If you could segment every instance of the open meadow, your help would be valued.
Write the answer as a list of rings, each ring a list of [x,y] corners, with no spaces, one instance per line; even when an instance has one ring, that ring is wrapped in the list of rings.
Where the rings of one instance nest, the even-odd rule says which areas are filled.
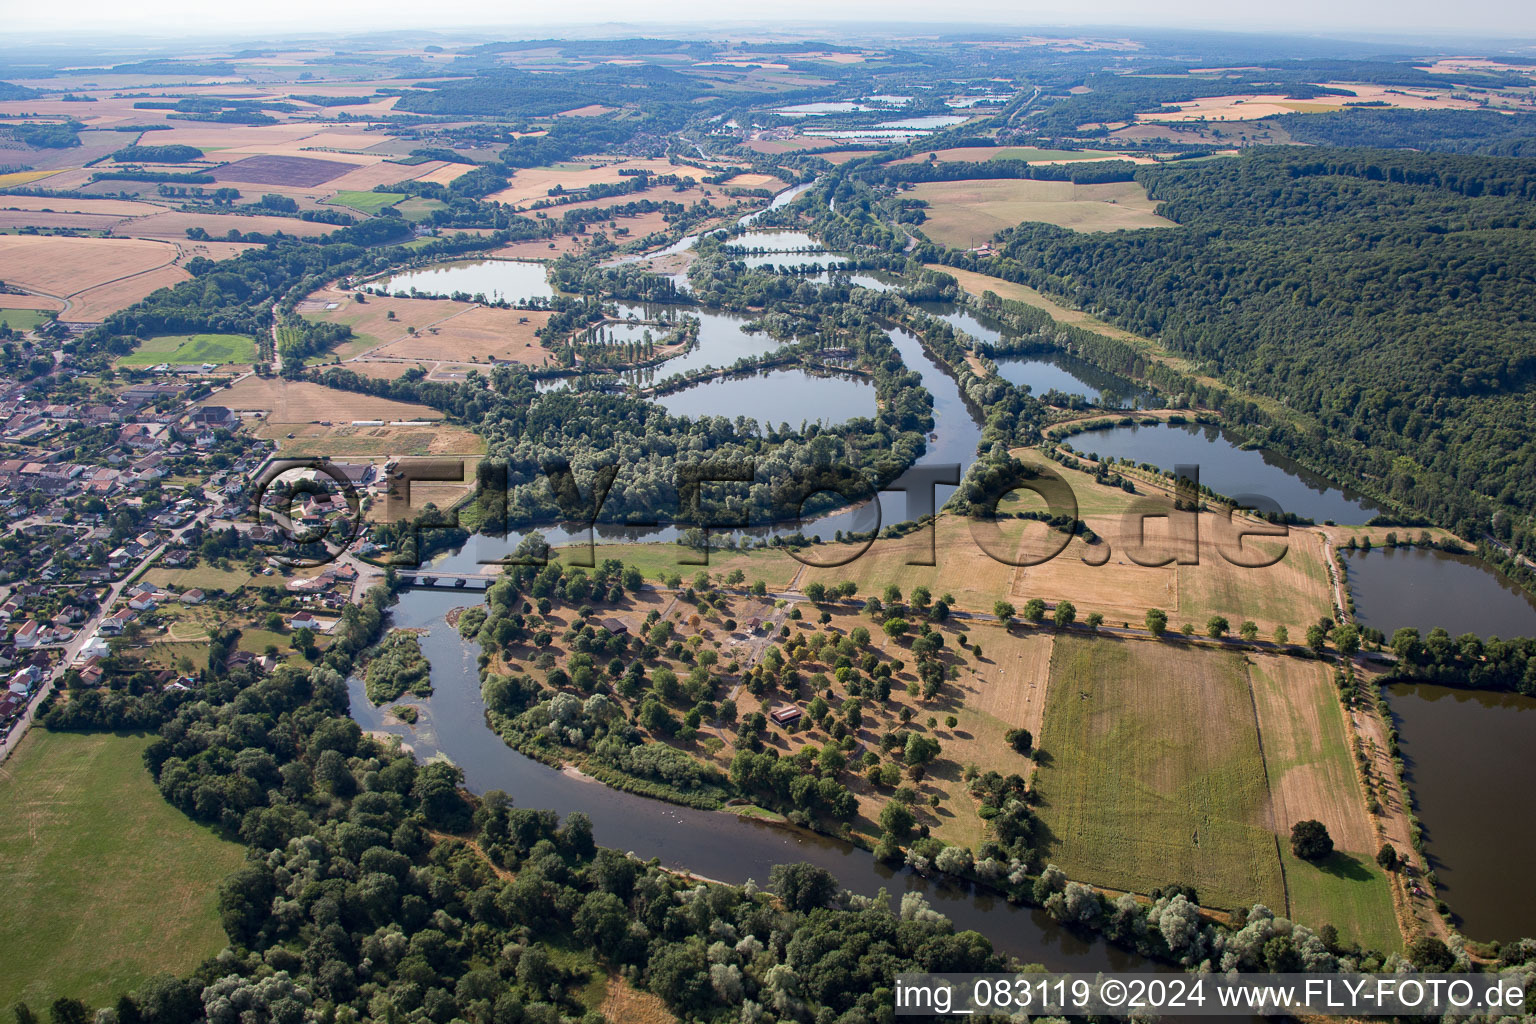
[[[122,993],[161,973],[185,974],[228,944],[216,908],[218,884],[244,862],[244,848],[189,820],[160,795],[141,760],[150,738],[144,735],[54,733],[35,728],[0,772],[0,795],[7,810],[0,818],[0,857],[7,867],[0,877],[0,942],[5,950],[6,968],[0,972],[0,1002],[9,1007],[24,1000],[40,1014],[58,996],[82,997],[90,1005],[109,1005]]]
[[[1285,883],[1269,818],[1268,790],[1243,655],[1158,643],[1059,636],[1053,651],[1044,727],[1038,742],[1045,758],[1038,780],[1039,815],[1049,830],[1049,858],[1073,878],[1140,893],[1173,883],[1195,885],[1204,905],[1231,908],[1262,902],[1277,909],[1286,906]]]
[[[166,335],[143,340],[133,352],[118,358],[115,362],[117,366],[137,367],[152,366],[164,363],[174,365],[193,365],[206,363],[251,365],[256,359],[255,342],[248,336],[225,334],[198,334],[194,335]]]
[[[1373,858],[1381,845],[1358,780],[1345,719],[1328,665],[1320,662],[1274,657],[1250,657],[1249,672],[1269,776],[1276,826],[1285,836],[1294,822],[1311,819],[1323,822],[1334,841],[1335,852],[1319,865],[1295,859],[1287,842],[1282,842],[1293,915],[1310,924],[1333,923],[1343,935],[1374,949],[1400,949],[1402,941],[1392,903],[1390,883]]]
[[[1002,230],[1026,222],[1041,222],[1080,231],[1091,232],[1171,226],[1173,222],[1158,216],[1142,185],[1134,182],[1095,184],[1019,179],[975,179],[969,180],[918,183],[908,194],[929,204],[922,231],[936,241],[955,248],[969,249],[981,245]]]

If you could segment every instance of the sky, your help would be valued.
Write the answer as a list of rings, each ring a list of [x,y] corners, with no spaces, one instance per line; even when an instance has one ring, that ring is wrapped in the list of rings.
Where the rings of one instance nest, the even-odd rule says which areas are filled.
[[[1386,36],[1477,37],[1513,40],[1536,38],[1536,3],[1525,0],[1292,0],[1280,3],[1251,0],[1096,0],[1066,5],[1060,0],[811,0],[777,0],[772,4],[709,0],[562,0],[557,4],[512,0],[275,0],[246,4],[221,0],[71,0],[53,5],[30,0],[0,0],[0,21],[8,31],[118,32],[164,35],[233,31],[275,34],[298,31],[483,26],[521,31],[616,22],[687,26],[699,29],[735,21],[760,24],[766,15],[797,22],[859,22],[874,28],[883,23],[963,22],[1046,27],[1101,25],[1325,34],[1342,33]]]

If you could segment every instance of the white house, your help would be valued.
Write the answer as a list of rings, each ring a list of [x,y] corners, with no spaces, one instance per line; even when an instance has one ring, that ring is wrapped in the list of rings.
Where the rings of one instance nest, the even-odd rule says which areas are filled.
[[[36,621],[29,620],[19,627],[13,637],[13,643],[19,649],[31,649],[38,644],[40,637],[40,627]]]

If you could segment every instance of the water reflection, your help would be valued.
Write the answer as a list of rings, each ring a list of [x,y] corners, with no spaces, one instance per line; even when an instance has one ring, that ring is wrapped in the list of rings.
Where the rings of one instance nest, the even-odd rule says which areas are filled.
[[[1238,447],[1219,427],[1190,424],[1161,424],[1119,426],[1082,432],[1071,437],[1072,446],[1080,451],[1149,464],[1171,472],[1177,465],[1199,465],[1201,483],[1226,496],[1261,495],[1277,503],[1284,512],[1322,522],[1365,523],[1381,508],[1348,488],[1342,488],[1271,451]]]
[[[1346,553],[1347,578],[1359,621],[1390,636],[1397,627],[1415,627],[1424,633],[1439,625],[1453,636],[1469,633],[1507,637],[1536,636],[1536,600],[1513,581],[1475,557],[1428,548],[1398,548]]]
[[[1536,737],[1536,699],[1513,694],[1457,690],[1428,685],[1396,685],[1386,688],[1428,853],[1439,883],[1437,891],[1460,920],[1460,929],[1473,940],[1509,942],[1536,933],[1536,876],[1532,875],[1530,853],[1536,846],[1536,789],[1527,784]]]

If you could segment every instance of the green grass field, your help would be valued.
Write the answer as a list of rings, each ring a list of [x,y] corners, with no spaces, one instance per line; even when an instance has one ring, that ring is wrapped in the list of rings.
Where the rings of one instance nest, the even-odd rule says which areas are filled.
[[[1343,938],[1355,940],[1364,947],[1385,951],[1401,951],[1403,943],[1393,906],[1389,880],[1371,857],[1336,849],[1328,859],[1319,865],[1301,861],[1292,854],[1288,843],[1281,843],[1294,919],[1315,928],[1332,923]]]
[[[1273,908],[1284,908],[1284,888],[1274,838],[1267,826],[1267,791],[1243,657],[1234,653],[1191,650],[1170,645],[1058,636],[1051,661],[1050,684],[1040,745],[1047,758],[1038,778],[1039,813],[1051,833],[1049,858],[1073,878],[1140,893],[1168,883],[1193,884],[1205,905],[1228,908],[1262,902]]]
[[[684,560],[700,560],[697,550],[669,543],[607,544],[597,543],[592,556],[599,563],[606,559],[618,559],[639,569],[647,579],[658,580],[666,574],[675,573],[690,581],[701,570],[717,579],[738,568],[745,573],[747,585],[761,578],[772,589],[783,589],[794,577],[800,564],[783,551],[766,550],[743,553],[724,551],[710,552],[708,565],[688,565]],[[588,550],[583,546],[557,548],[563,560],[569,562],[572,556],[585,558]]]
[[[169,335],[146,339],[134,352],[116,359],[117,366],[152,366],[164,363],[175,365],[220,364],[250,364],[256,361],[256,343],[248,336],[225,334],[196,334],[192,335]]]
[[[14,330],[22,331],[31,330],[51,319],[52,314],[48,311],[32,309],[21,309],[0,307],[0,323]]]
[[[0,774],[0,863],[0,949],[4,949],[5,969],[0,971],[0,1005],[9,1008],[22,999],[41,1015],[56,997],[70,994],[98,1007],[160,973],[186,974],[228,943],[215,911],[218,884],[243,862],[243,849],[191,821],[162,799],[141,760],[149,736],[56,734],[34,728]]]
[[[427,219],[433,211],[447,208],[443,202],[433,199],[421,197],[413,197],[399,203],[397,208],[406,219],[413,222]]]
[[[375,215],[386,206],[390,206],[408,198],[406,194],[400,193],[345,190],[337,192],[331,201],[335,205],[344,206],[369,215]]]

